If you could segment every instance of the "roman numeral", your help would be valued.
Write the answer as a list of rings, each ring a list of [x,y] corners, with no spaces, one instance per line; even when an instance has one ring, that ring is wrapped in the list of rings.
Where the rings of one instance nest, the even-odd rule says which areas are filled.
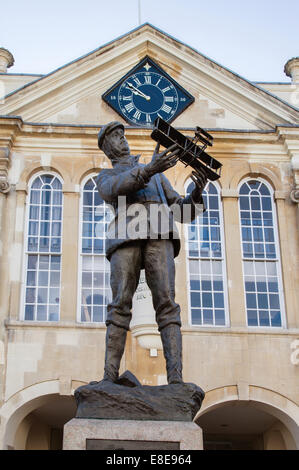
[[[138,86],[142,85],[141,84],[140,80],[136,77],[132,79],[134,80],[136,85]]]
[[[146,122],[151,123],[152,121],[151,122],[151,118],[150,114],[146,114]]]
[[[151,76],[149,75],[145,75],[144,79],[145,77],[145,84],[151,84]]]
[[[131,112],[134,108],[135,110],[133,103],[131,102],[129,103],[126,105],[125,104],[125,109],[129,112]]]
[[[166,96],[165,98],[165,102],[173,102],[174,101],[174,97],[170,96]]]
[[[164,104],[161,109],[161,111],[163,111],[167,113],[168,113],[170,112],[172,108],[169,106],[165,104]]]
[[[136,111],[133,116],[135,119],[139,120],[141,116],[141,112],[137,110]]]
[[[123,101],[131,101],[132,100],[132,96],[124,96],[122,97]]]
[[[170,87],[169,86],[163,89],[162,90],[163,94],[164,93],[170,90]]]

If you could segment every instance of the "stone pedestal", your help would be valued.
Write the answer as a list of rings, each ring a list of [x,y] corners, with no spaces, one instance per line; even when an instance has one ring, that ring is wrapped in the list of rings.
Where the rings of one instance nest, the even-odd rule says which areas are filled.
[[[202,430],[194,422],[162,421],[145,421],[123,420],[85,419],[74,418],[64,426],[63,449],[66,450],[203,450]]]

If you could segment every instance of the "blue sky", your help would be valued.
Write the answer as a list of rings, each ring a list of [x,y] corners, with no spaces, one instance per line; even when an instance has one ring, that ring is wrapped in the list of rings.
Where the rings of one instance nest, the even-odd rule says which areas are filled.
[[[148,22],[183,42],[249,80],[258,81],[289,82],[283,71],[285,62],[292,57],[299,56],[299,0],[165,0],[141,0],[141,23]],[[16,0],[3,2],[0,7],[1,15],[0,45],[10,50],[15,58],[15,65],[7,71],[10,73],[47,73],[93,50],[138,26],[138,0],[51,0],[47,2],[39,0]]]

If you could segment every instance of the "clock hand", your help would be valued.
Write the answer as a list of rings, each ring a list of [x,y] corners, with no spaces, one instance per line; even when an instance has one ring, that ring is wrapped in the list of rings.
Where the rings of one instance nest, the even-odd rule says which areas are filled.
[[[132,83],[127,82],[127,86],[133,90],[131,91],[135,94],[140,96],[144,98],[148,101],[150,100],[150,96],[146,95],[131,84]]]

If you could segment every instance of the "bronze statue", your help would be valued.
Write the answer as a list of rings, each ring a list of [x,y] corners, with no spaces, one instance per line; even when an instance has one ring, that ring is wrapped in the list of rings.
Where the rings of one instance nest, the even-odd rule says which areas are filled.
[[[126,197],[126,208],[138,203],[145,206],[148,216],[145,224],[150,225],[150,205],[155,204],[166,204],[171,207],[174,203],[181,208],[185,205],[191,205],[193,219],[196,215],[196,204],[202,204],[202,191],[207,181],[204,171],[198,171],[192,178],[196,185],[191,195],[183,198],[175,191],[163,173],[177,163],[179,150],[176,144],[160,153],[157,145],[151,162],[145,165],[138,163],[138,157],[132,156],[124,132],[124,125],[116,121],[108,124],[102,128],[98,135],[98,145],[112,162],[113,169],[102,169],[97,178],[97,185],[99,193],[103,200],[112,205],[115,211],[114,230],[114,237],[107,237],[106,255],[110,262],[111,270],[110,282],[113,296],[112,301],[108,306],[106,323],[107,327],[104,377],[103,381],[115,382],[118,378],[120,362],[124,351],[127,332],[129,328],[131,317],[132,299],[138,285],[141,268],[145,269],[147,283],[152,293],[153,303],[166,361],[167,379],[169,384],[182,383],[182,351],[180,307],[175,301],[175,273],[174,258],[178,255],[180,248],[180,240],[176,237],[172,229],[174,216],[171,211],[167,212],[169,219],[169,234],[151,233],[151,227],[144,238],[131,238],[127,235],[119,234],[117,230],[118,208],[118,196]],[[131,220],[128,215],[125,224]]]

